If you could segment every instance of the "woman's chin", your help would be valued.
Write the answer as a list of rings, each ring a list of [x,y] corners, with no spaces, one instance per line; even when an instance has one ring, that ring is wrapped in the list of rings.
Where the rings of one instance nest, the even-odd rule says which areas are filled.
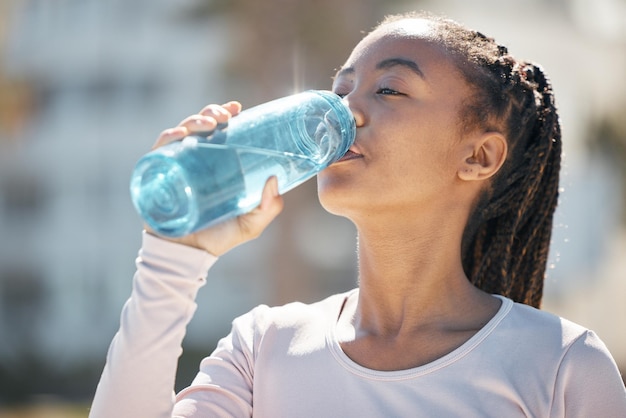
[[[328,212],[335,215],[348,217],[348,215],[354,208],[355,198],[349,196],[349,193],[343,192],[337,188],[327,187],[318,187],[318,198],[322,207]]]
[[[335,170],[331,167],[317,175],[317,183],[318,197],[321,205],[328,212],[336,215],[349,217],[348,215],[358,208],[359,202],[363,195],[363,191],[359,192],[359,184],[355,181],[355,177],[340,170]]]

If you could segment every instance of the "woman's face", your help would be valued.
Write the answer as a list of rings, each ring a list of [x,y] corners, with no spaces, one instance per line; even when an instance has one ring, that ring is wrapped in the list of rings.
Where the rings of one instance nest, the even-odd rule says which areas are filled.
[[[376,30],[359,43],[337,74],[332,89],[347,101],[356,119],[357,129],[355,144],[343,159],[318,174],[318,191],[321,203],[329,211],[355,220],[355,216],[386,213],[400,214],[405,210],[413,216],[419,215],[420,208],[433,207],[434,202],[453,199],[452,193],[459,181],[457,173],[460,167],[462,138],[459,122],[459,111],[470,94],[470,88],[443,49],[429,40],[431,29],[428,22],[419,20],[406,20],[389,24]]]

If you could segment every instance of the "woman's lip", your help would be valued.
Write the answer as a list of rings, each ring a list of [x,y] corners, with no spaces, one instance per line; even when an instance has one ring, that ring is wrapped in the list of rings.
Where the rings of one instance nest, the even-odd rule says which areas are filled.
[[[360,154],[356,152],[351,149],[349,149],[344,155],[343,157],[336,161],[339,162],[340,162],[362,157],[362,154]]]

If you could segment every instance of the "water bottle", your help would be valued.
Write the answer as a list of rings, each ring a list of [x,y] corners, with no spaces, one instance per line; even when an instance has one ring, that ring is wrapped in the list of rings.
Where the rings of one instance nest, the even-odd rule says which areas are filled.
[[[193,135],[154,150],[141,158],[133,171],[130,188],[133,204],[144,221],[158,234],[171,237],[183,236],[252,210],[260,204],[263,187],[270,176],[277,176],[279,193],[284,193],[314,176],[320,171],[344,155],[354,140],[356,128],[352,113],[337,95],[328,91],[311,90],[271,101],[246,110],[231,119],[226,126],[215,130],[210,136]]]

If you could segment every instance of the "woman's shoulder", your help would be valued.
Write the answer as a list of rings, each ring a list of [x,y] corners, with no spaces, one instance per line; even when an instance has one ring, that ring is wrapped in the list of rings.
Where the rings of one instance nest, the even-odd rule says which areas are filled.
[[[324,327],[328,325],[329,321],[336,320],[346,300],[355,289],[347,292],[334,294],[316,302],[306,303],[298,301],[291,302],[283,305],[274,306],[270,306],[263,304],[257,306],[245,314],[235,319],[235,324],[241,325],[246,324],[251,327],[262,333],[271,328],[283,329],[290,328],[312,327],[317,326]]]
[[[590,355],[594,352],[604,356],[609,353],[603,342],[593,331],[582,325],[550,312],[512,301],[510,299],[502,298],[509,308],[500,325],[500,333],[515,335],[513,339],[519,343],[523,342],[545,352],[553,351],[556,355],[564,356],[569,352]],[[573,346],[577,350],[572,350]]]
[[[554,411],[575,411],[583,416],[622,416],[626,408],[626,392],[616,363],[604,342],[594,331],[560,316],[522,304],[511,302],[511,308],[507,318],[503,323],[505,332],[516,328],[516,354],[522,353],[523,360],[518,356],[511,356],[512,361],[523,365],[517,370],[523,374],[526,382],[532,381],[533,369],[530,364],[543,376],[551,376],[552,390],[554,394],[553,407]]]

